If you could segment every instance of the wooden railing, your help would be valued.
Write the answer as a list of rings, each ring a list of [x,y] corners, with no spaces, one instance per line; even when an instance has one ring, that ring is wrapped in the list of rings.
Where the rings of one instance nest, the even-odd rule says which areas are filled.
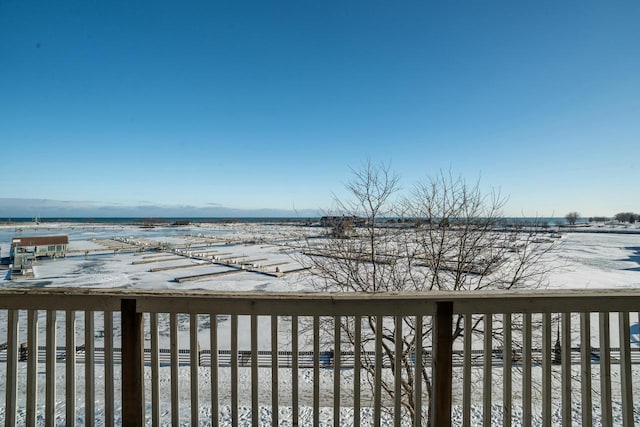
[[[35,288],[4,288],[0,290],[0,396],[4,390],[4,408],[0,407],[0,418],[8,426],[58,423],[61,417],[66,425],[74,425],[80,413],[83,424],[106,424],[142,425],[148,419],[155,425],[205,422],[214,426],[224,421],[219,414],[226,408],[231,426],[240,423],[240,406],[250,407],[250,424],[260,423],[260,407],[270,407],[270,424],[282,422],[280,406],[287,406],[288,424],[299,424],[303,407],[313,412],[310,422],[318,426],[323,408],[330,407],[334,426],[344,423],[359,425],[361,416],[378,426],[386,416],[397,426],[408,421],[401,375],[395,376],[383,389],[382,378],[400,370],[400,357],[390,363],[383,351],[383,325],[390,325],[396,339],[407,333],[425,335],[421,345],[409,349],[411,365],[420,380],[414,384],[414,425],[424,425],[430,415],[432,425],[452,425],[452,409],[458,424],[495,423],[495,403],[501,405],[501,425],[530,425],[537,420],[548,426],[556,416],[563,425],[613,425],[614,418],[629,427],[640,421],[638,386],[631,383],[640,368],[637,358],[640,291],[576,291],[413,293],[385,294],[241,293]],[[340,327],[348,318],[353,325],[375,324],[377,331],[368,348],[359,325],[347,341]],[[423,365],[427,365],[429,388],[422,376]],[[328,372],[333,381],[328,390],[323,389]],[[281,363],[283,345],[288,349],[286,363]],[[406,351],[398,338],[395,353]],[[416,330],[407,331],[406,319],[410,319]],[[270,401],[266,404],[263,388],[267,387]],[[371,375],[371,389],[363,377]],[[282,393],[284,383],[290,396]],[[472,418],[481,411],[481,420]]]

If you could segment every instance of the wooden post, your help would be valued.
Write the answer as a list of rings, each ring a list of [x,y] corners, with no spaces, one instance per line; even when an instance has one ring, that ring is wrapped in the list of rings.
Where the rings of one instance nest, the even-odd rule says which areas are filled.
[[[434,322],[433,361],[433,384],[431,400],[431,425],[436,426],[451,426],[452,390],[452,331],[453,309],[453,302],[449,301],[439,301],[437,304],[437,310]]]
[[[121,304],[122,338],[122,404],[123,426],[144,426],[144,414],[143,351],[143,329],[142,314],[136,312],[136,299],[122,299]]]

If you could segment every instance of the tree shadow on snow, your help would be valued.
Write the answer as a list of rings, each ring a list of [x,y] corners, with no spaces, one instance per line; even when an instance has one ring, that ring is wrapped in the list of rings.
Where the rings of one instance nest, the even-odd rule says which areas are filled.
[[[640,346],[640,323],[636,323],[630,326],[630,336],[631,342],[639,346]]]
[[[639,265],[636,267],[626,268],[623,270],[630,271],[640,271],[640,247],[626,247],[625,250],[629,250],[633,252],[634,253],[627,258],[620,261],[622,261],[633,262]]]

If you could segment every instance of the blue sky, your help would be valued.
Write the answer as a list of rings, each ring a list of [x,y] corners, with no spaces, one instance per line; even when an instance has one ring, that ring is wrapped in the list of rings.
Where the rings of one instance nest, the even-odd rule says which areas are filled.
[[[0,204],[0,216],[11,216],[13,199],[42,199],[110,206],[192,206],[205,213],[207,207],[290,209],[326,209],[332,206],[332,193],[342,197],[344,184],[364,159],[388,163],[401,176],[404,187],[444,168],[510,197],[504,213],[511,216],[562,216],[573,209],[584,215],[612,215],[621,211],[639,211],[640,179],[640,1],[492,1],[408,2],[368,1],[100,2],[70,1],[58,2],[5,0],[0,2]]]

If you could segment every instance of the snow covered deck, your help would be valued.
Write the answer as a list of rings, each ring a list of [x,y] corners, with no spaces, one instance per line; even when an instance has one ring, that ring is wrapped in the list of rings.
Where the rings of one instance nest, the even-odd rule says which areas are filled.
[[[0,417],[8,426],[18,423],[130,425],[180,423],[196,425],[321,424],[352,425],[423,425],[429,413],[433,425],[463,424],[548,425],[553,422],[631,426],[640,421],[632,395],[640,393],[640,365],[637,357],[640,298],[639,290],[588,290],[372,294],[333,294],[55,288],[0,288],[0,399]],[[423,323],[430,327],[423,346],[412,349],[409,359],[395,358],[394,366],[384,362],[382,349],[390,329],[398,338],[408,333],[422,334]],[[415,412],[422,415],[412,420],[403,402],[408,399],[403,382],[406,368],[422,372],[422,363],[431,363],[429,388],[424,380],[414,385]],[[369,359],[361,353],[359,344],[369,324],[377,325]],[[347,344],[340,323],[349,318],[354,326],[355,345]],[[259,351],[271,350],[271,368],[259,368]],[[311,369],[300,366],[301,351],[316,353]],[[230,347],[229,367],[218,363],[219,348]],[[203,346],[210,352],[210,367],[201,366],[199,356]],[[291,359],[284,365],[277,359],[282,350],[290,351]],[[250,348],[240,348],[238,336],[249,335]],[[169,364],[160,360],[162,348],[170,348]],[[217,333],[222,322],[230,322],[227,336]],[[46,348],[43,360],[35,357],[40,343]],[[460,341],[451,339],[459,327],[465,331]],[[354,352],[348,363],[342,360],[342,352]],[[188,348],[189,361],[179,355],[182,347]],[[501,416],[496,421],[495,404],[502,406]],[[321,357],[329,349],[333,357],[329,362]],[[96,345],[102,345],[102,357],[96,358]],[[150,363],[145,363],[145,347],[150,354]],[[365,379],[367,371],[372,374],[372,385]],[[392,389],[382,388],[386,377]],[[57,344],[64,343],[65,352],[58,351]],[[407,330],[411,318],[416,330]]]

